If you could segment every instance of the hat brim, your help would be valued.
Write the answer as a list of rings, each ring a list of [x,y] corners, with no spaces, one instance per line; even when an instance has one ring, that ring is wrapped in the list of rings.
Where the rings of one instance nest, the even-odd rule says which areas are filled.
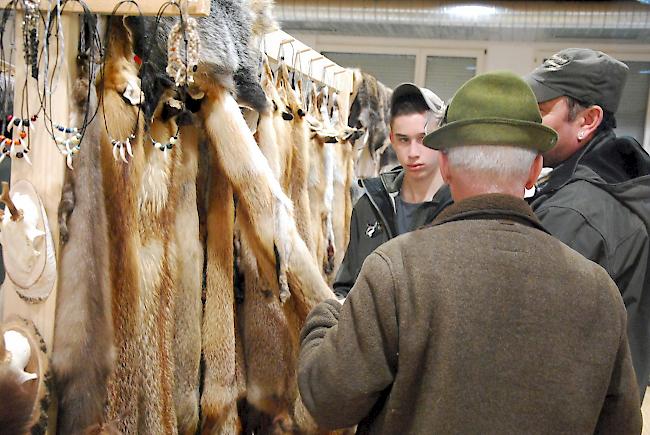
[[[530,76],[527,76],[523,78],[532,89],[538,103],[541,103],[563,96],[563,92],[550,87]]]
[[[557,133],[552,129],[539,123],[517,120],[494,118],[487,118],[483,119],[473,119],[451,122],[428,134],[423,141],[424,145],[432,149],[441,150],[458,146],[477,145],[501,145],[523,147],[542,153],[551,149],[557,141]]]

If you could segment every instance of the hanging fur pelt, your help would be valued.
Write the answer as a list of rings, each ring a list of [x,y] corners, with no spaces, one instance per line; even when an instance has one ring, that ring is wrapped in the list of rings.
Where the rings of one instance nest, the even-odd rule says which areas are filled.
[[[141,183],[132,187],[138,190],[138,224],[140,236],[139,256],[141,271],[141,298],[143,310],[142,362],[146,368],[143,372],[143,393],[141,406],[143,411],[140,431],[146,433],[176,433],[177,427],[173,397],[174,385],[174,356],[172,350],[174,331],[174,300],[176,293],[172,272],[176,265],[176,245],[174,235],[179,186],[176,182],[176,173],[179,163],[179,146],[174,146],[171,150],[161,151],[149,142],[144,148],[144,164]],[[174,120],[162,120],[157,110],[150,128],[152,140],[164,143],[177,131]]]
[[[380,82],[375,77],[354,69],[354,90],[351,100],[350,113],[348,119],[348,126],[365,129],[365,134],[361,139],[361,145],[354,144],[359,153],[356,164],[358,178],[377,176],[379,171],[380,149],[388,143],[390,114],[390,101],[392,90]]]
[[[139,127],[132,145],[134,155],[129,164],[114,160],[111,141],[106,130],[102,129],[100,147],[106,212],[109,231],[109,266],[116,363],[109,384],[107,420],[115,422],[118,429],[125,434],[138,434],[139,404],[142,381],[142,370],[157,370],[157,367],[147,366],[141,357],[142,337],[141,286],[141,274],[138,250],[140,243],[137,196],[139,191],[133,186],[140,185],[144,162],[144,150],[142,144],[142,122],[138,122]],[[122,95],[130,81],[137,81],[137,66],[133,60],[130,38],[120,18],[115,17],[109,19],[104,67],[97,86],[103,100],[97,117],[101,120],[104,116],[112,137],[124,140],[131,134],[138,116],[138,109],[124,102]]]
[[[209,16],[197,18],[201,44],[200,54],[202,60],[211,71],[211,76],[235,95],[240,104],[262,112],[267,110],[267,101],[259,83],[258,71],[259,38],[265,33],[274,29],[276,25],[271,15],[272,0],[211,0]],[[166,73],[168,37],[171,29],[177,22],[178,18],[164,17],[157,23],[154,17],[129,17],[127,22],[134,37],[134,52],[144,60],[140,73],[143,91],[145,95],[144,111],[146,119],[150,120],[164,91],[172,86],[173,82]]]
[[[81,151],[75,159],[74,171],[67,171],[59,211],[61,246],[54,341],[52,360],[59,401],[58,432],[69,434],[80,433],[89,426],[103,423],[107,392],[107,381],[114,364],[113,325],[111,313],[108,256],[108,230],[104,204],[103,175],[101,169],[100,147],[103,127],[100,117],[95,117],[87,127],[80,145]],[[97,107],[97,97],[91,74],[88,69],[88,55],[79,55],[77,61],[78,77],[72,89],[73,111],[69,122],[74,126],[83,125],[86,112],[89,120]]]
[[[201,401],[202,417],[202,434],[224,433],[231,434],[238,433],[241,427],[237,410],[237,400],[241,394],[236,376],[236,346],[234,313],[235,309],[233,272],[234,256],[233,252],[234,222],[234,207],[233,192],[225,174],[216,159],[212,159],[208,190],[206,288],[202,336],[205,367],[203,390]]]
[[[281,94],[284,94],[288,109],[292,116],[290,123],[290,144],[292,151],[289,188],[287,192],[294,204],[294,214],[298,231],[310,251],[314,253],[314,245],[310,226],[311,222],[308,188],[309,156],[308,129],[299,93],[301,86],[300,80],[295,85],[297,89],[292,87],[286,65],[282,64],[279,70],[277,83]]]
[[[197,208],[197,192],[196,181],[198,172],[199,150],[199,131],[193,126],[183,126],[180,131],[180,144],[181,164],[177,171],[175,179],[179,192],[174,228],[177,252],[173,276],[175,301],[174,330],[175,385],[174,396],[179,434],[195,434],[199,421],[199,370],[201,351],[202,304],[201,300],[204,254],[199,232],[199,218]]]
[[[244,215],[242,232],[252,244],[260,269],[269,283],[276,278],[276,251],[279,255],[280,298],[284,301],[291,295],[301,317],[304,318],[317,303],[333,295],[320,275],[302,239],[298,234],[292,214],[291,203],[280,187],[248,128],[234,99],[221,87],[201,83],[202,74],[197,73],[198,82],[206,97],[200,113],[204,118],[205,130],[215,148],[217,157],[241,204],[241,211]],[[283,287],[283,273],[291,292]]]

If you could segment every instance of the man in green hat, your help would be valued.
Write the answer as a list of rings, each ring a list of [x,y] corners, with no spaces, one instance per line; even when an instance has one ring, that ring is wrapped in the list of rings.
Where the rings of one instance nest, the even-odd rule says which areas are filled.
[[[527,83],[511,73],[495,72],[475,77],[458,90],[448,109],[445,124],[424,138],[424,144],[440,151],[440,168],[455,200],[429,226],[400,236],[380,246],[366,259],[359,277],[342,307],[336,300],[322,302],[309,314],[302,332],[298,377],[301,397],[313,417],[324,429],[359,425],[359,433],[393,434],[464,433],[603,433],[638,434],[641,430],[640,404],[625,331],[625,309],[618,290],[604,270],[547,233],[522,197],[541,173],[542,153],[552,148],[557,138],[555,131],[542,125],[535,98]]]
[[[615,113],[618,108],[628,72],[626,65],[602,52],[583,48],[568,48],[554,54],[525,78],[535,94],[545,124],[558,132],[559,138],[556,146],[544,153],[544,165],[554,169],[549,176],[539,182],[534,196],[529,201],[537,216],[550,233],[606,270],[618,286],[627,310],[629,343],[642,401],[650,372],[650,157],[637,141],[630,137],[617,137],[613,130],[616,125]]]

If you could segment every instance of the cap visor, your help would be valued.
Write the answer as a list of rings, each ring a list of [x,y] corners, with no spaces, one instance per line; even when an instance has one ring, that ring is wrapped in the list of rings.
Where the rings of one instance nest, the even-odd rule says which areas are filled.
[[[532,77],[528,76],[523,78],[534,92],[537,102],[540,103],[554,99],[563,95],[561,91],[556,90],[546,85]]]

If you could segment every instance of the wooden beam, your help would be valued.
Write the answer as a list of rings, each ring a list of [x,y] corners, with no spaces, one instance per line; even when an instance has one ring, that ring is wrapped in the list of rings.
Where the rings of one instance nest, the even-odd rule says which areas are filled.
[[[115,0],[86,0],[86,3],[91,12],[104,15],[111,14],[119,1]],[[188,14],[195,16],[208,16],[210,12],[210,0],[193,0],[191,1],[186,1]],[[156,16],[161,6],[169,0],[137,0],[141,14],[149,16]],[[118,10],[118,15],[139,15],[138,8],[132,3],[124,3]],[[82,13],[83,9],[78,2],[69,1],[64,8],[64,13]],[[163,16],[178,16],[178,7],[170,6],[165,9]],[[39,7],[41,10],[46,11],[50,9],[50,3],[42,0]],[[6,8],[9,4],[11,0],[0,0],[0,8]]]

